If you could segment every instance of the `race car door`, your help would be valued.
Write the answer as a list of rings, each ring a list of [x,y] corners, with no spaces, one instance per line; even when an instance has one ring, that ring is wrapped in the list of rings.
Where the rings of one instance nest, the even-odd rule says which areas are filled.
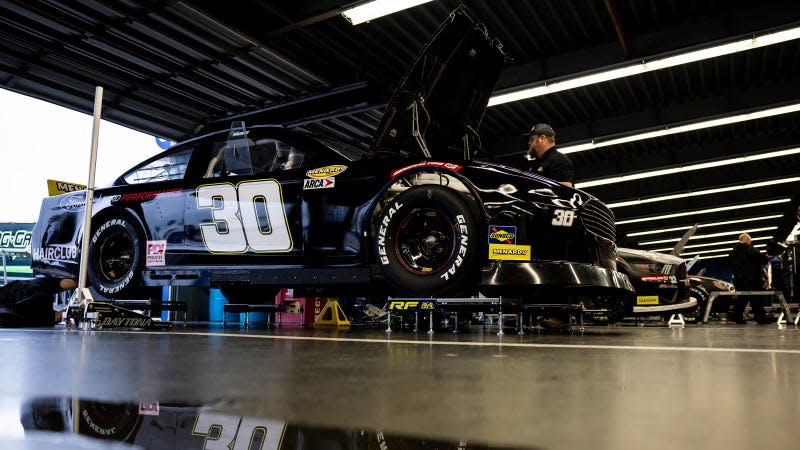
[[[290,173],[274,169],[277,153],[273,140],[268,137],[264,129],[246,130],[242,122],[232,127],[226,141],[213,143],[205,172],[190,185],[185,199],[186,249],[186,264],[191,265],[292,265],[301,263],[302,251],[302,229],[300,209],[301,180],[292,178]]]

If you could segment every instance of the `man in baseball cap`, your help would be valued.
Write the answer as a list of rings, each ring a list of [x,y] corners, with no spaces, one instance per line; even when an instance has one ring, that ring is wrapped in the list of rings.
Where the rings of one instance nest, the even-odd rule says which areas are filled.
[[[555,132],[553,128],[549,125],[544,123],[537,123],[531,129],[529,139],[529,148],[527,155],[530,162],[529,171],[536,173],[555,180],[567,186],[573,187],[574,171],[572,163],[567,156],[561,153],[556,149]]]

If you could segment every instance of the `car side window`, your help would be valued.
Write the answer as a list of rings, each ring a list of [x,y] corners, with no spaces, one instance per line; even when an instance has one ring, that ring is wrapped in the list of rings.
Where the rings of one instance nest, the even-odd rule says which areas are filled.
[[[254,161],[258,161],[258,164],[254,163],[254,167],[258,167],[265,173],[270,173],[278,171],[285,171],[303,167],[306,159],[306,154],[299,149],[289,144],[275,139],[267,138],[257,140],[252,154]]]
[[[215,144],[211,159],[204,174],[204,178],[213,178],[243,175],[251,175],[255,172],[251,156],[251,150],[254,144],[252,140],[248,139],[236,139],[221,143]]]
[[[193,150],[192,148],[169,154],[133,169],[124,175],[123,178],[127,184],[136,184],[175,180],[183,179]]]

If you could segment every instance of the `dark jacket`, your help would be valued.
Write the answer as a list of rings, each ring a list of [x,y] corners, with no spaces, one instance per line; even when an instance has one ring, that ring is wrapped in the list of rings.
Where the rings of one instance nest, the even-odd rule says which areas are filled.
[[[763,289],[762,275],[761,266],[767,264],[768,258],[766,255],[759,252],[751,245],[741,243],[737,243],[730,254],[730,261],[734,277],[733,281],[734,285],[737,290],[759,290]]]
[[[535,159],[531,161],[529,171],[536,173],[560,182],[565,181],[572,183],[574,180],[574,169],[572,163],[568,157],[559,152],[554,145],[543,154],[541,159]]]
[[[0,326],[4,327],[27,326],[54,326],[55,313],[53,307],[55,294],[63,290],[59,284],[61,279],[55,278],[38,278],[31,280],[14,281],[0,288]]]

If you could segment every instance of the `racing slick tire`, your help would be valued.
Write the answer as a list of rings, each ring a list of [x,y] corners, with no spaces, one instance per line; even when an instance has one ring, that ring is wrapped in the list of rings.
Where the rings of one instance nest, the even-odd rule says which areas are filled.
[[[403,295],[430,296],[443,296],[464,294],[472,285],[478,284],[474,269],[479,244],[477,239],[478,223],[470,206],[456,191],[436,185],[424,185],[411,188],[400,194],[384,207],[376,224],[375,251],[377,262],[390,286]]]
[[[101,439],[125,442],[133,438],[141,422],[139,412],[140,405],[131,403],[111,403],[79,400],[77,411],[79,415],[79,434]]]
[[[108,217],[94,227],[90,240],[89,252],[88,277],[89,282],[101,295],[111,298],[123,298],[134,293],[134,289],[138,287],[144,262],[144,242],[139,231],[131,219],[124,216]]]
[[[696,306],[690,310],[682,312],[682,315],[687,322],[694,323],[701,323],[704,315],[709,296],[708,291],[702,286],[697,286],[693,285],[689,287],[690,296],[696,298],[697,302]]]

